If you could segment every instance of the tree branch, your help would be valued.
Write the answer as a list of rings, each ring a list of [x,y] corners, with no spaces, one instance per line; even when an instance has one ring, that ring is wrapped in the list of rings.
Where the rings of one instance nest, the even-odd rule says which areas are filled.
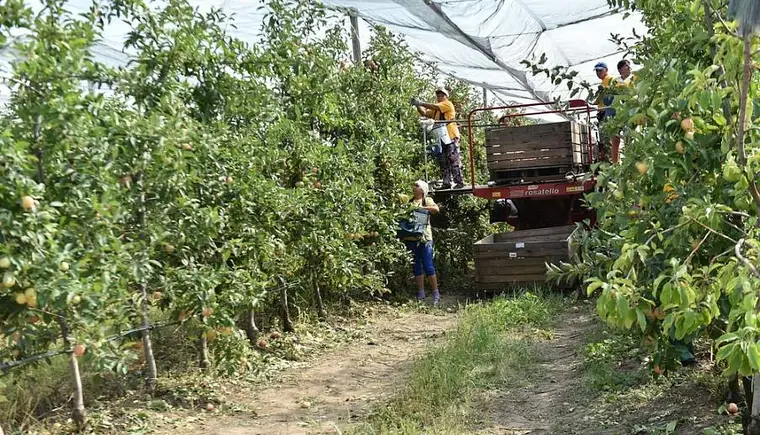
[[[735,246],[735,255],[745,266],[751,270],[753,274],[756,278],[760,278],[760,271],[748,260],[743,256],[741,252],[741,248],[745,241],[745,239],[740,239]]]
[[[733,243],[737,243],[737,241],[726,235],[719,232],[700,222],[696,220],[692,219],[691,221],[695,222],[696,223],[714,234],[726,239],[732,242]]]
[[[743,37],[744,53],[744,65],[740,97],[740,102],[737,138],[737,151],[739,163],[745,173],[747,172],[747,161],[746,152],[744,144],[746,128],[747,103],[752,73],[752,55],[751,48],[752,36],[751,32],[745,32]],[[758,215],[760,215],[760,191],[755,181],[751,180],[749,187],[750,193],[754,200]],[[760,221],[756,224],[760,226]]]
[[[706,232],[704,236],[697,245],[690,253],[687,257],[684,262],[684,264],[688,264],[693,256],[707,239],[710,236],[711,232],[709,231],[707,232]]]

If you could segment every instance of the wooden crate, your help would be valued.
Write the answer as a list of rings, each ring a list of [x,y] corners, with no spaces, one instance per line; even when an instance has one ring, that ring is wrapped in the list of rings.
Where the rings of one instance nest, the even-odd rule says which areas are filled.
[[[589,164],[587,142],[591,133],[589,126],[575,121],[568,121],[516,127],[505,127],[486,130],[486,144],[487,164],[493,180],[538,177],[537,171],[548,170],[560,177],[569,171],[581,168]]]
[[[493,234],[475,243],[474,248],[475,270],[475,282],[479,289],[496,289],[503,288],[511,284],[542,283],[546,281],[546,263],[558,264],[560,261],[569,262],[573,260],[577,251],[578,240],[580,233],[575,225]]]

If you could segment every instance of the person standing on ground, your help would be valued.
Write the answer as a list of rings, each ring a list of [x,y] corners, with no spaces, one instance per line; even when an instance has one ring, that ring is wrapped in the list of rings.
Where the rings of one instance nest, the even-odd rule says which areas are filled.
[[[413,254],[413,272],[418,289],[417,296],[417,300],[424,301],[425,297],[425,275],[429,278],[430,285],[433,289],[433,303],[436,307],[439,303],[440,297],[436,272],[433,260],[434,253],[433,248],[432,228],[429,221],[424,230],[423,235],[419,238],[408,238],[403,240],[407,248]],[[433,199],[428,196],[429,189],[428,185],[425,181],[417,180],[413,187],[413,196],[411,200],[412,205],[425,210],[432,214],[436,214],[440,211]]]
[[[443,188],[448,189],[452,188],[452,181],[455,189],[464,187],[463,180],[463,176],[460,152],[460,134],[456,122],[452,122],[456,118],[456,112],[453,104],[449,99],[449,92],[443,88],[437,88],[436,93],[437,104],[424,103],[414,99],[412,103],[421,115],[437,121],[452,121],[447,123],[448,134],[452,142],[449,144],[441,143],[442,151],[439,160],[443,173]]]

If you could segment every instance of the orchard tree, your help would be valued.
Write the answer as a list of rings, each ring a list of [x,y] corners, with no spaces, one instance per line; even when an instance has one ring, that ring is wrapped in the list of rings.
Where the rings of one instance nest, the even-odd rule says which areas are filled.
[[[652,367],[658,376],[680,362],[692,360],[688,345],[698,336],[707,335],[715,339],[718,360],[728,375],[752,376],[760,372],[756,290],[760,280],[756,267],[758,248],[758,213],[760,202],[756,184],[757,164],[755,117],[756,81],[751,78],[754,37],[752,20],[746,21],[747,7],[735,2],[731,7],[741,26],[729,20],[725,3],[710,0],[665,2],[656,0],[635,3],[650,31],[647,36],[626,44],[635,63],[641,66],[635,86],[615,97],[616,116],[604,128],[608,136],[624,130],[625,147],[620,165],[601,164],[598,181],[603,190],[586,196],[599,215],[599,227],[585,240],[585,264],[565,268],[564,274],[589,274],[588,293],[598,294],[597,310],[610,324],[640,334],[643,345],[653,352]],[[746,433],[759,434],[760,400],[754,400],[752,390],[747,388],[744,421]],[[611,1],[612,6],[634,8],[631,1]],[[737,400],[737,383],[733,381],[731,400]]]

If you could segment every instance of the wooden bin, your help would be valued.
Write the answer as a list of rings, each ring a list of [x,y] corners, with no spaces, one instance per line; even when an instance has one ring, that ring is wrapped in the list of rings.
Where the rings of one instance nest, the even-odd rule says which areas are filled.
[[[561,261],[568,262],[573,261],[577,251],[580,232],[575,225],[516,231],[491,235],[475,243],[474,248],[475,270],[475,282],[479,289],[501,289],[510,284],[522,283],[542,283],[546,281],[546,263],[557,264]]]
[[[493,180],[524,179],[528,181],[538,181],[541,177],[562,178],[568,172],[588,165],[588,139],[591,133],[588,125],[573,121],[567,121],[515,127],[505,127],[486,130],[486,144],[487,164]]]

